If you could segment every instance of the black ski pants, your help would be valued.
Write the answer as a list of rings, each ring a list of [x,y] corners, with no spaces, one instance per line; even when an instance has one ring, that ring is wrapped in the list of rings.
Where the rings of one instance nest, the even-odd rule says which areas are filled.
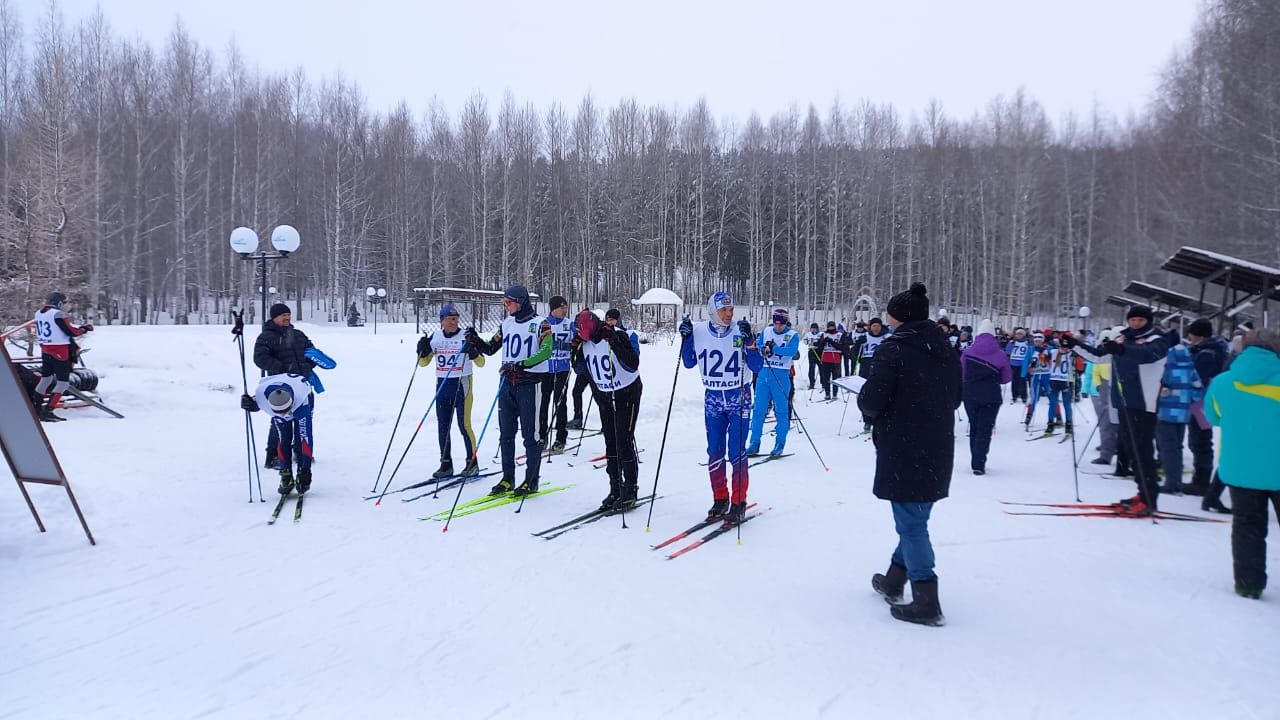
[[[1187,425],[1187,444],[1193,455],[1193,467],[1192,484],[1204,488],[1210,485],[1214,464],[1214,445],[1212,428],[1201,429],[1193,418]]]
[[[1156,423],[1157,418],[1155,413],[1147,412],[1143,409],[1123,408],[1119,414],[1120,421],[1119,434],[1120,444],[1126,448],[1126,455],[1135,476],[1139,494],[1151,509],[1157,506],[1158,483],[1154,444]]]
[[[1234,578],[1237,585],[1252,590],[1264,590],[1267,582],[1266,565],[1266,539],[1269,521],[1268,502],[1273,506],[1280,520],[1280,491],[1260,490],[1230,486],[1233,516],[1232,531],[1232,549]]]
[[[965,401],[965,408],[970,427],[969,441],[971,454],[971,469],[984,471],[996,420],[1002,403],[980,403]]]
[[[549,436],[549,423],[551,406],[554,405],[555,443],[564,444],[567,440],[567,400],[569,371],[544,373],[540,381],[539,432],[540,440],[545,444]]]
[[[1027,378],[1022,376],[1018,370],[1014,370],[1011,386],[1012,399],[1016,401],[1020,400],[1025,403],[1028,399],[1028,393]]]
[[[606,470],[611,480],[621,479],[623,486],[635,487],[638,482],[638,465],[634,436],[642,390],[642,382],[638,379],[630,385],[617,391],[602,391],[592,388],[594,399],[600,411],[602,434],[605,440],[607,463]]]

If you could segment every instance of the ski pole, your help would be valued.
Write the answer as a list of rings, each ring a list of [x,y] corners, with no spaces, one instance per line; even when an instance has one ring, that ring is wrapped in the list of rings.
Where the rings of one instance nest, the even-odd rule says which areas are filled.
[[[464,363],[459,362],[448,370],[445,377],[440,381],[432,400],[420,420],[405,449],[388,479],[387,483],[383,488],[382,492],[374,506],[379,506],[391,483],[396,475],[429,415],[436,403],[443,389],[447,384],[454,371]],[[466,353],[466,346],[464,342],[461,353]]]
[[[847,413],[848,407],[848,400],[846,399],[842,412],[840,422],[838,428],[837,434],[838,436],[842,434],[842,429],[844,420]]]
[[[492,418],[493,412],[497,405],[505,384],[505,377],[500,376],[500,380],[495,397],[488,412],[486,419],[480,435],[476,442],[472,455],[470,459],[474,461],[478,456],[479,448],[485,434]],[[458,491],[443,528],[441,532],[447,532],[452,518],[459,502],[462,491],[466,484],[465,482],[458,483]]]
[[[256,474],[260,502],[266,502],[262,495],[260,472],[255,461],[256,441],[250,412],[246,409],[245,414],[246,436],[246,447],[249,481],[249,498],[248,502],[252,502],[253,481]],[[232,311],[234,322],[231,332],[238,346],[242,375],[242,382],[243,394],[248,395],[243,334],[243,312]]]
[[[1078,459],[1076,457],[1076,444],[1073,426],[1071,434],[1074,485],[1075,490],[1076,502],[1081,502],[1079,487]],[[1075,384],[1074,373],[1071,376],[1071,396],[1065,399],[1065,403],[1064,412],[1070,409],[1070,403],[1072,398],[1074,398]],[[1097,426],[1094,424],[1095,431]]]
[[[672,410],[682,359],[683,341],[680,349],[677,353],[676,364],[665,422],[663,434],[658,457],[653,486],[651,493],[650,509],[646,521],[645,532],[651,532],[651,522],[653,511],[657,498],[656,492],[660,475]]]
[[[377,487],[386,464],[392,444],[405,408],[416,374],[419,364],[415,357],[413,371],[405,393],[390,436],[388,442],[373,488],[370,492],[377,492]]]
[[[1077,459],[1077,462],[1081,461],[1084,454],[1088,452],[1088,447],[1095,433],[1097,433],[1102,420],[1101,417],[1091,430],[1085,441],[1084,446],[1081,450],[1080,455]]]
[[[804,426],[801,416],[796,411],[795,417],[800,426],[802,432],[805,436],[814,451],[817,458],[824,468],[824,471],[829,472],[829,467],[824,461],[813,440],[811,435]],[[771,382],[779,382],[773,379],[772,373],[767,373]]]
[[[587,408],[584,414],[579,439],[574,451],[574,457],[578,457],[583,440],[585,436],[587,423],[594,398],[594,392],[589,394]]]

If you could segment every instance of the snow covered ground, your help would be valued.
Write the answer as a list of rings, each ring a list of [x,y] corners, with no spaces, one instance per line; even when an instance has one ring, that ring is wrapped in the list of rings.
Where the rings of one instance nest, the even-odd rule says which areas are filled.
[[[60,488],[30,488],[50,532],[40,535],[15,489],[0,507],[0,718],[727,717],[1191,718],[1277,718],[1280,705],[1280,588],[1253,602],[1232,594],[1229,524],[1009,516],[997,501],[1073,501],[1070,445],[1025,441],[1014,408],[1002,412],[986,477],[970,476],[963,423],[958,424],[957,474],[932,523],[947,628],[933,629],[898,623],[868,585],[871,573],[883,570],[895,541],[889,506],[870,495],[873,445],[847,437],[857,422],[853,408],[836,436],[843,404],[810,404],[803,380],[797,407],[831,470],[825,473],[802,435],[791,436],[793,457],[752,470],[751,498],[773,510],[743,528],[741,546],[727,536],[670,562],[648,546],[699,520],[708,505],[699,377],[681,372],[651,533],[642,514],[599,522],[548,542],[528,535],[592,508],[607,491],[604,472],[562,456],[544,466],[544,484],[574,483],[570,490],[456,520],[448,533],[424,517],[453,500],[366,502],[414,361],[413,326],[347,327],[303,324],[315,343],[339,361],[316,405],[316,478],[301,521],[267,526],[270,504],[247,502],[238,356],[226,327],[107,327],[96,332],[87,361],[103,378],[101,390],[126,421],[91,410],[66,411],[71,421],[46,426],[100,545],[88,547]],[[645,397],[638,431],[642,490],[652,484],[677,354],[671,345],[643,346]],[[424,479],[438,461],[432,416],[394,485]],[[1081,498],[1106,503],[1134,494],[1131,482],[1081,473]],[[431,398],[433,382],[419,372],[391,461]],[[496,370],[480,369],[473,422],[479,431],[496,385]],[[482,465],[495,466],[496,418],[481,447]],[[1198,497],[1163,500],[1163,509],[1198,513]],[[588,438],[582,457],[603,453],[603,440]],[[264,473],[263,488],[271,500],[275,473]],[[1274,541],[1269,570],[1280,572]],[[1092,425],[1077,417],[1081,441]],[[464,500],[485,490],[468,485]]]

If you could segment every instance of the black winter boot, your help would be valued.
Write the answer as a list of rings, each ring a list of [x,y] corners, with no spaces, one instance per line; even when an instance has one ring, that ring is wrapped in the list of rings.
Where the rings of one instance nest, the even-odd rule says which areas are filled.
[[[621,495],[621,479],[610,475],[609,482],[609,493],[601,502],[601,509],[613,509],[618,502]]]
[[[727,499],[716,499],[708,512],[707,517],[708,520],[722,519],[730,508],[730,501]]]
[[[310,489],[312,477],[310,468],[299,469],[297,479],[297,490],[299,495],[305,494]]]
[[[936,578],[928,581],[911,581],[912,593],[912,603],[903,605],[892,605],[891,614],[894,618],[908,622],[931,626],[943,626],[945,621],[938,596],[938,583]]]
[[[280,482],[278,488],[278,493],[282,495],[287,496],[293,490],[294,484],[294,478],[291,469],[286,468],[280,471]]]
[[[1209,512],[1215,512],[1225,514],[1232,514],[1232,509],[1224,505],[1220,498],[1212,498],[1206,497],[1201,504],[1202,511]]]
[[[439,479],[452,476],[454,473],[451,459],[442,459],[440,468],[432,474],[432,479]]]
[[[903,604],[903,593],[907,579],[907,572],[906,567],[892,563],[884,574],[874,574],[871,581],[873,589],[884,598],[886,602],[892,605]]]
[[[638,494],[638,490],[637,485],[633,482],[630,483],[624,480],[621,485],[620,490],[620,495],[614,506],[614,511],[623,512],[630,509],[635,506]]]

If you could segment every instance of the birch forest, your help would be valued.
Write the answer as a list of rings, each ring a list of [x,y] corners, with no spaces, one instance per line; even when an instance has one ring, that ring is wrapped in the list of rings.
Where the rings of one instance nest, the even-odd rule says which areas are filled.
[[[229,250],[227,234],[242,224],[266,237],[277,223],[293,224],[302,234],[302,248],[286,261],[271,263],[269,284],[307,320],[337,320],[370,284],[388,289],[392,318],[413,318],[412,287],[453,286],[495,289],[520,281],[544,297],[562,293],[574,303],[622,303],[651,287],[668,287],[699,308],[714,289],[730,289],[742,305],[770,302],[847,317],[859,296],[870,296],[880,312],[889,295],[922,278],[937,305],[994,317],[1053,316],[1102,301],[1133,278],[1184,288],[1158,267],[1181,244],[1204,247],[1270,264],[1280,263],[1280,4],[1270,0],[1218,0],[1208,3],[1180,55],[1170,59],[1142,115],[1118,119],[1101,106],[1077,116],[1049,119],[1029,88],[993,98],[981,113],[958,119],[936,104],[912,112],[872,102],[820,100],[767,117],[724,118],[704,101],[685,107],[652,106],[629,100],[607,107],[586,96],[539,108],[512,95],[471,98],[460,107],[372,113],[357,84],[346,79],[264,74],[236,47],[204,48],[179,22],[161,47],[133,40],[100,14],[69,22],[54,4],[29,17],[0,0],[0,305],[6,323],[25,319],[49,290],[65,291],[80,317],[103,323],[226,322],[229,307],[256,308],[259,283],[253,266]],[[406,89],[406,96],[430,97],[430,86]]]

